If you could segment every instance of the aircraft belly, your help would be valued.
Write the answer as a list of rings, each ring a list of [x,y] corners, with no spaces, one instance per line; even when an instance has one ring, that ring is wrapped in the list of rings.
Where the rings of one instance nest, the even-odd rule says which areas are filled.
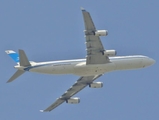
[[[39,66],[41,67],[36,67],[29,70],[29,71],[34,72],[40,73],[51,74],[52,68],[51,66]]]
[[[82,64],[78,64],[75,66],[74,67],[74,74],[81,76],[88,76],[95,75],[104,74],[105,72],[109,72],[115,70],[116,67],[114,63],[101,64],[97,64],[87,65],[84,63]]]
[[[30,71],[33,72],[35,72],[47,74],[72,74],[73,72],[73,67],[71,66],[61,66],[63,65],[59,66],[55,66],[53,65],[51,66],[44,66],[32,68]]]
[[[54,66],[53,73],[56,74],[72,74],[73,73],[73,69],[74,69],[73,65],[63,65],[61,66]]]

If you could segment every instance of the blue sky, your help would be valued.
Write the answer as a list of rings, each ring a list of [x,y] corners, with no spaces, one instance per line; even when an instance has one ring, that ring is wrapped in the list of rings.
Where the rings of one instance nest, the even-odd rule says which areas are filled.
[[[55,0],[54,1],[50,0],[0,0],[0,39],[1,69],[0,92],[0,120],[22,120],[36,120],[34,119],[43,120],[57,119],[96,120],[102,119],[111,120],[147,120],[158,119],[159,117],[158,110],[159,112],[159,76],[158,71],[159,65],[158,63],[159,57],[158,53],[159,49],[158,45],[159,36],[158,29],[159,29],[158,0],[146,0],[142,1],[136,0],[112,0],[82,0],[78,1],[72,0],[65,1]],[[30,61],[43,61],[67,59],[85,58],[86,54],[84,41],[85,42],[83,30],[84,30],[84,25],[82,15],[80,8],[81,6],[90,12],[97,29],[105,29],[109,30],[109,36],[101,38],[103,44],[106,49],[116,49],[119,55],[131,55],[140,54],[148,56],[156,60],[156,64],[147,68],[138,70],[113,72],[106,74],[97,80],[104,82],[104,87],[101,89],[94,89],[86,88],[75,96],[80,97],[81,99],[81,103],[77,105],[70,105],[65,103],[60,106],[51,112],[47,113],[40,113],[39,110],[44,109],[51,104],[78,79],[78,76],[68,75],[63,75],[59,76],[53,75],[48,75],[33,73],[26,73],[15,81],[9,84],[5,83],[16,70],[12,67],[16,64],[3,52],[8,49],[12,49],[16,51],[19,49],[24,49]]]

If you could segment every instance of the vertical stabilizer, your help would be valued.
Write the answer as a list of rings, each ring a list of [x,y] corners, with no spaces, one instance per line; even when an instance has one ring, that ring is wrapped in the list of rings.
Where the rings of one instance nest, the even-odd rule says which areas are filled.
[[[20,66],[31,66],[30,62],[29,62],[27,57],[24,51],[20,49],[19,50],[19,54],[20,62]]]

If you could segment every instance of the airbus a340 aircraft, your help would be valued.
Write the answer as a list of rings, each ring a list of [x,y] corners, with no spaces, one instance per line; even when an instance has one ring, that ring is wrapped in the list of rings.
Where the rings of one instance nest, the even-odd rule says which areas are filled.
[[[84,30],[86,42],[85,41],[86,47],[87,55],[85,59],[64,60],[58,61],[41,62],[37,62],[29,61],[24,51],[23,50],[19,50],[19,54],[18,54],[12,50],[6,50],[6,53],[18,64],[14,67],[17,69],[16,73],[6,82],[11,82],[24,73],[28,71],[30,72],[34,72],[48,74],[72,74],[80,76],[80,78],[62,95],[58,98],[57,99],[54,103],[44,110],[40,110],[41,112],[45,112],[53,110],[55,108],[64,102],[74,104],[80,103],[80,99],[76,97],[71,97],[87,86],[91,88],[102,88],[103,84],[102,82],[94,82],[97,78],[101,77],[104,74],[108,72],[119,70],[126,70],[144,68],[151,65],[155,63],[155,60],[146,56],[141,55],[125,56],[116,56],[116,51],[114,50],[105,50],[101,42],[100,37],[101,36],[107,36],[109,31],[105,30],[98,30],[96,29],[91,17],[89,13],[83,8],[81,8],[84,20],[85,28],[85,30]]]

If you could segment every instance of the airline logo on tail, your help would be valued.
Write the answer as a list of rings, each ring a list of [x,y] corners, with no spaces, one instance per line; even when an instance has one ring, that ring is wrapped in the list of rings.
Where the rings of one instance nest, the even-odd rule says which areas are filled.
[[[5,52],[18,64],[19,64],[19,54],[12,50],[6,50]]]

